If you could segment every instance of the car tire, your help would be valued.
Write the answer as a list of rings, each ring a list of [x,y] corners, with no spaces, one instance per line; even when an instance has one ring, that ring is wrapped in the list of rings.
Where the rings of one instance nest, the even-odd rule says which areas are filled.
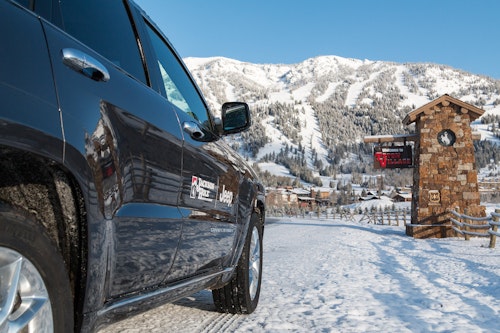
[[[74,331],[72,295],[68,276],[62,256],[44,230],[37,222],[33,216],[24,211],[0,202],[0,331],[45,332],[65,333]]]
[[[259,222],[259,215],[253,214],[250,223],[243,250],[234,274],[229,283],[223,287],[219,289],[212,290],[213,299],[217,310],[224,313],[243,314],[249,314],[253,312],[257,306],[259,300],[262,276],[263,230]]]

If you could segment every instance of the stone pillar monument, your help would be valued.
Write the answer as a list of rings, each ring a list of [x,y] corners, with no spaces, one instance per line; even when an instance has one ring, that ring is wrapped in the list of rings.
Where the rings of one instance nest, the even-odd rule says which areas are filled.
[[[480,198],[478,187],[473,142],[473,135],[470,126],[471,122],[484,114],[483,110],[447,95],[443,95],[437,99],[409,113],[402,122],[406,125],[415,123],[417,137],[414,148],[414,165],[412,199],[412,224],[407,226],[406,234],[418,238],[455,236],[451,226],[449,210],[458,208],[461,214],[466,209],[469,216],[485,216],[485,208],[480,205]]]

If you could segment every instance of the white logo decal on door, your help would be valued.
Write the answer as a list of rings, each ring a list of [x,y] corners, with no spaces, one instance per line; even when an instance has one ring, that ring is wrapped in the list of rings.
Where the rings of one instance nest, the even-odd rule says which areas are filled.
[[[210,193],[214,191],[216,186],[214,183],[204,180],[201,178],[196,176],[192,176],[192,181],[191,185],[190,198],[202,200],[210,202],[214,201],[212,200],[214,199],[210,198]]]
[[[225,188],[225,186],[224,184],[222,190],[219,195],[219,200],[220,202],[228,205],[229,207],[232,206],[233,196],[233,192],[229,191],[228,192]]]

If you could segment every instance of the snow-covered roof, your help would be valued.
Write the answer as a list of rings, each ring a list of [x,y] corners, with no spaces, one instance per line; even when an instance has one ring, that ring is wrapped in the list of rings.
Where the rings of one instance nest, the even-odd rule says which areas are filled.
[[[297,188],[295,188],[291,190],[291,192],[296,194],[299,195],[309,195],[310,193],[310,191],[303,189]]]
[[[406,193],[406,192],[404,193],[399,193],[393,196],[394,199],[394,197],[398,197],[398,196],[403,198],[408,199],[412,198],[412,194],[410,193]]]
[[[368,195],[364,197],[360,197],[359,200],[362,201],[372,200],[379,199],[379,197],[375,195]]]

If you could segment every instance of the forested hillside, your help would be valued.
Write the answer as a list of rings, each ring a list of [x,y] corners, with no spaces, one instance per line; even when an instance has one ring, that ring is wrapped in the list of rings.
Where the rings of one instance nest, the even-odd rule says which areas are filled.
[[[341,173],[372,173],[372,145],[363,143],[363,137],[369,135],[396,134],[411,133],[414,127],[404,127],[401,120],[411,111],[444,94],[448,94],[485,110],[486,114],[473,124],[473,130],[483,132],[483,140],[476,143],[478,167],[499,164],[498,148],[500,121],[500,81],[440,65],[419,63],[402,64],[386,62],[350,59],[333,56],[311,58],[299,64],[251,64],[225,58],[189,58],[184,59],[204,93],[211,108],[217,112],[223,102],[236,100],[248,102],[252,110],[253,124],[250,130],[240,135],[231,137],[228,141],[250,160],[264,167],[274,163],[288,169],[292,176],[291,182],[302,180],[312,184],[321,184],[321,176],[333,177]],[[272,168],[263,168],[262,173],[273,174]],[[276,182],[277,178],[269,177],[269,182]],[[399,179],[396,174],[391,180]]]

